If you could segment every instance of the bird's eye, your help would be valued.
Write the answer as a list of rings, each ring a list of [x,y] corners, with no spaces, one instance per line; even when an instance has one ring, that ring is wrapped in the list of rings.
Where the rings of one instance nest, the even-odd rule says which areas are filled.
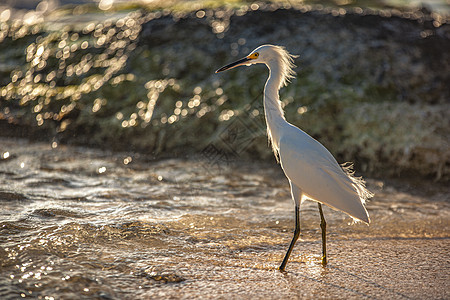
[[[258,58],[259,54],[260,53],[256,52],[247,57],[250,59],[254,59]]]

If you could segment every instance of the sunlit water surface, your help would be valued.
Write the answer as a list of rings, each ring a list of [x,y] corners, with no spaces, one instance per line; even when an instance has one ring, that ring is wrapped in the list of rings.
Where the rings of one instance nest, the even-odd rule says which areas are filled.
[[[367,205],[372,221],[371,225],[353,224],[348,216],[327,208],[329,265],[325,268],[320,265],[321,245],[317,204],[307,201],[302,206],[302,233],[284,275],[277,270],[292,236],[293,224],[293,204],[290,199],[288,184],[276,163],[240,162],[229,165],[221,165],[202,157],[153,161],[142,155],[88,149],[35,143],[22,140],[0,139],[0,298],[72,299],[81,297],[103,299],[166,298],[228,298],[232,296],[247,299],[300,297],[309,298],[449,298],[448,280],[450,276],[449,241],[450,208],[448,187],[439,183],[420,181],[396,181],[368,179],[368,187],[377,194]]]

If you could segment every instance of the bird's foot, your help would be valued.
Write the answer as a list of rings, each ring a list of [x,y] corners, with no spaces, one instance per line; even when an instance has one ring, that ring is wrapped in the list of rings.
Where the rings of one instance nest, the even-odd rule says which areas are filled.
[[[321,261],[322,266],[324,266],[324,268],[327,264],[327,257],[326,256],[322,256]]]

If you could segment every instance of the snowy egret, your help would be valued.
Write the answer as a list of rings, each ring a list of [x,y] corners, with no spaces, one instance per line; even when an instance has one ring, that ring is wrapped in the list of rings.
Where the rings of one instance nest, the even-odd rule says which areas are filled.
[[[290,255],[300,233],[300,205],[306,198],[317,202],[321,220],[320,226],[322,231],[322,264],[327,265],[326,244],[326,222],[323,215],[322,204],[326,204],[332,208],[343,212],[355,219],[369,224],[369,217],[364,205],[365,201],[374,195],[365,188],[365,183],[362,178],[354,177],[351,165],[340,165],[329,151],[319,142],[300,129],[286,121],[279,97],[279,90],[289,82],[295,76],[293,60],[296,56],[289,54],[284,47],[269,45],[262,45],[254,50],[247,56],[235,62],[218,69],[217,73],[243,65],[264,64],[269,68],[269,76],[265,86],[263,99],[268,137],[275,155],[290,183],[291,195],[295,204],[295,226],[294,235],[279,270],[284,271]]]

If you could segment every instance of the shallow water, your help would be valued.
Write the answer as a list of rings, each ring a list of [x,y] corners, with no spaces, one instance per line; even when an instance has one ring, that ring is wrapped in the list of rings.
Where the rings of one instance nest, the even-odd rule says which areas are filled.
[[[152,160],[145,156],[133,153],[115,153],[78,147],[57,146],[54,150],[49,144],[31,143],[24,140],[0,139],[0,299],[16,299],[21,297],[67,299],[78,298],[119,299],[152,298],[228,298],[232,296],[247,299],[300,297],[305,298],[449,298],[450,260],[449,256],[450,190],[445,185],[419,180],[390,180],[368,179],[368,187],[377,194],[367,205],[372,221],[370,226],[355,224],[345,215],[327,208],[324,212],[328,223],[328,246],[329,264],[325,268],[320,265],[321,244],[317,206],[312,202],[303,203],[301,219],[302,235],[287,266],[287,273],[283,274],[277,270],[290,241],[293,228],[293,205],[289,195],[288,183],[276,163],[246,162],[218,165],[202,156],[183,159]]]

